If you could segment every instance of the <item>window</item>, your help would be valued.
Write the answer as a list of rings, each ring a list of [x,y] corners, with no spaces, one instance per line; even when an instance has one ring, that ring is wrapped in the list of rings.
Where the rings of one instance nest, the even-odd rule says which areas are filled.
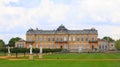
[[[46,44],[44,44],[44,48],[46,48]]]
[[[67,48],[65,43],[64,46],[65,50]]]
[[[46,36],[44,36],[44,41],[46,41]]]
[[[54,36],[52,36],[52,41],[54,41]]]
[[[56,39],[57,42],[59,40],[57,36]]]
[[[99,49],[101,49],[101,45],[99,45]]]
[[[65,35],[64,37],[64,41],[67,41],[67,39]]]
[[[80,37],[77,37],[77,41],[80,41]]]
[[[56,44],[56,48],[59,48],[58,45],[59,44]]]
[[[82,49],[84,49],[84,44],[82,44]]]
[[[75,35],[73,38],[73,41],[75,41]]]
[[[89,45],[87,43],[86,46],[87,50],[89,47]]]
[[[105,45],[105,49],[107,49],[107,45]]]
[[[48,44],[48,48],[50,48],[50,44]]]
[[[42,44],[40,44],[40,47],[42,47]]]
[[[52,48],[54,48],[54,44],[53,43]]]
[[[69,40],[70,42],[72,37],[70,36],[69,36]]]
[[[83,36],[81,40],[84,41],[84,37]]]
[[[94,37],[92,37],[92,41],[94,41]]]
[[[111,44],[112,47],[115,45]]]
[[[50,42],[50,37],[48,37],[48,41]]]
[[[62,41],[62,35],[60,38],[60,41]]]
[[[32,41],[32,36],[30,36],[29,41]]]
[[[88,41],[88,37],[86,37],[86,41]]]
[[[104,49],[104,45],[102,45],[102,49]]]
[[[36,36],[36,41],[38,41],[38,36]]]
[[[40,41],[42,41],[42,36],[40,36]]]

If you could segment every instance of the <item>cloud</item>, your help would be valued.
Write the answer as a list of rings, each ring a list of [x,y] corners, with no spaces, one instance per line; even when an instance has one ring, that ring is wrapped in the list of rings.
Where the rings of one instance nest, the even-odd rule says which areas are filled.
[[[80,7],[78,9],[79,13],[78,14],[78,19],[80,15],[81,16],[80,14],[82,14],[82,16],[86,19],[88,16],[92,21],[97,22],[106,22],[110,21],[114,23],[116,23],[120,22],[119,18],[120,16],[120,12],[119,14],[120,10],[120,7],[119,9],[120,3],[120,1],[118,0],[113,0],[115,1],[111,0],[81,0],[77,1],[78,5],[76,6]]]
[[[116,39],[118,39],[120,33],[117,31],[120,31],[119,24],[120,26],[120,18],[119,20],[120,14],[120,7],[119,9],[120,4],[120,0],[70,0],[69,4],[67,3],[65,3],[69,0],[65,1],[63,0],[59,2],[60,1],[48,0],[41,0],[40,3],[39,4],[37,3],[37,6],[32,7],[31,5],[32,4],[27,4],[27,2],[23,0],[0,0],[0,35],[1,33],[0,38],[8,40],[9,38],[18,33],[18,36],[20,36],[19,32],[21,32],[25,31],[25,33],[27,29],[31,27],[34,28],[39,27],[43,29],[47,29],[51,27],[54,28],[61,24],[67,25],[66,26],[70,29],[78,29],[89,28],[93,27],[97,28],[100,33],[99,32],[99,37],[106,36],[104,35],[109,35]],[[36,2],[39,2],[39,1],[34,2],[34,0],[27,0],[32,2],[33,3],[32,5],[36,5]],[[12,6],[11,2],[13,2],[17,5],[19,4],[19,6],[13,6]],[[29,8],[25,6],[25,3],[28,7],[29,5]],[[22,29],[19,31],[18,30],[18,29]],[[24,5],[22,4],[23,2],[24,4]],[[22,33],[22,34],[26,35],[23,33]],[[19,2],[22,1],[21,3]],[[9,35],[10,37],[7,36]],[[114,29],[116,30],[113,30]],[[112,33],[109,33],[110,32]]]
[[[26,39],[25,34],[20,34],[16,33],[18,34],[0,34],[0,39],[3,39],[6,43],[7,45],[9,41],[12,37],[19,37],[25,40]]]

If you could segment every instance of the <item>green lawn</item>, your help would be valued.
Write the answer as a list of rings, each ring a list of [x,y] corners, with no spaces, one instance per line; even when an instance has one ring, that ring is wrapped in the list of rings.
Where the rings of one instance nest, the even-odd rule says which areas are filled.
[[[39,57],[35,56],[35,60],[11,60],[4,59],[0,59],[0,67],[120,67],[120,60],[117,60],[118,59],[120,59],[120,53],[92,53],[88,54],[88,53],[77,54],[73,53],[75,54],[55,54],[47,55],[43,55],[43,60],[36,60],[38,58]],[[101,59],[99,60],[103,59],[103,60],[106,59],[117,59],[112,61],[113,60],[98,61],[100,60],[95,61],[91,60],[85,60],[84,62],[84,59]],[[55,60],[45,60],[47,59],[57,59]],[[73,59],[71,60],[63,60],[65,59]],[[28,58],[27,56],[26,59]]]
[[[19,61],[21,60],[17,61],[19,60],[15,61],[5,60],[0,60],[0,67],[120,67],[120,62],[118,61],[98,61],[100,62],[92,61],[80,61],[68,60],[70,61],[66,60],[32,60],[34,61],[27,60],[23,60]]]
[[[85,53],[81,53],[83,54],[56,54],[46,55],[42,57],[44,58],[47,59],[45,58],[52,59],[120,59],[120,53],[89,53],[91,54]]]

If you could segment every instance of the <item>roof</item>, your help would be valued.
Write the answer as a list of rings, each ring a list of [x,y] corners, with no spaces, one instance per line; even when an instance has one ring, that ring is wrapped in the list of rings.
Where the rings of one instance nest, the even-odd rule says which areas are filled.
[[[36,30],[30,29],[28,30],[26,34],[57,34],[61,33],[66,34],[98,34],[97,30],[94,28],[81,30],[69,30],[66,28],[64,27],[66,26],[61,25],[55,30],[38,30],[38,27]]]
[[[18,41],[16,42],[26,42],[26,41],[22,39]]]

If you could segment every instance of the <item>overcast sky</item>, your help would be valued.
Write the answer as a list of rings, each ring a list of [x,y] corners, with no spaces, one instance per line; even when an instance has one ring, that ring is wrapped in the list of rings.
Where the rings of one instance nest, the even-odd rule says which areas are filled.
[[[120,0],[0,0],[0,39],[2,39],[7,43],[8,43],[9,39],[13,37],[20,37],[24,39],[25,39],[25,35],[27,30],[30,28],[37,29],[35,28],[44,29],[48,29],[52,30],[56,29],[59,25],[63,24],[66,28],[71,29],[86,29],[94,27],[95,28],[98,30],[99,38],[101,38],[105,36],[109,36],[115,39],[119,39],[120,37]]]

